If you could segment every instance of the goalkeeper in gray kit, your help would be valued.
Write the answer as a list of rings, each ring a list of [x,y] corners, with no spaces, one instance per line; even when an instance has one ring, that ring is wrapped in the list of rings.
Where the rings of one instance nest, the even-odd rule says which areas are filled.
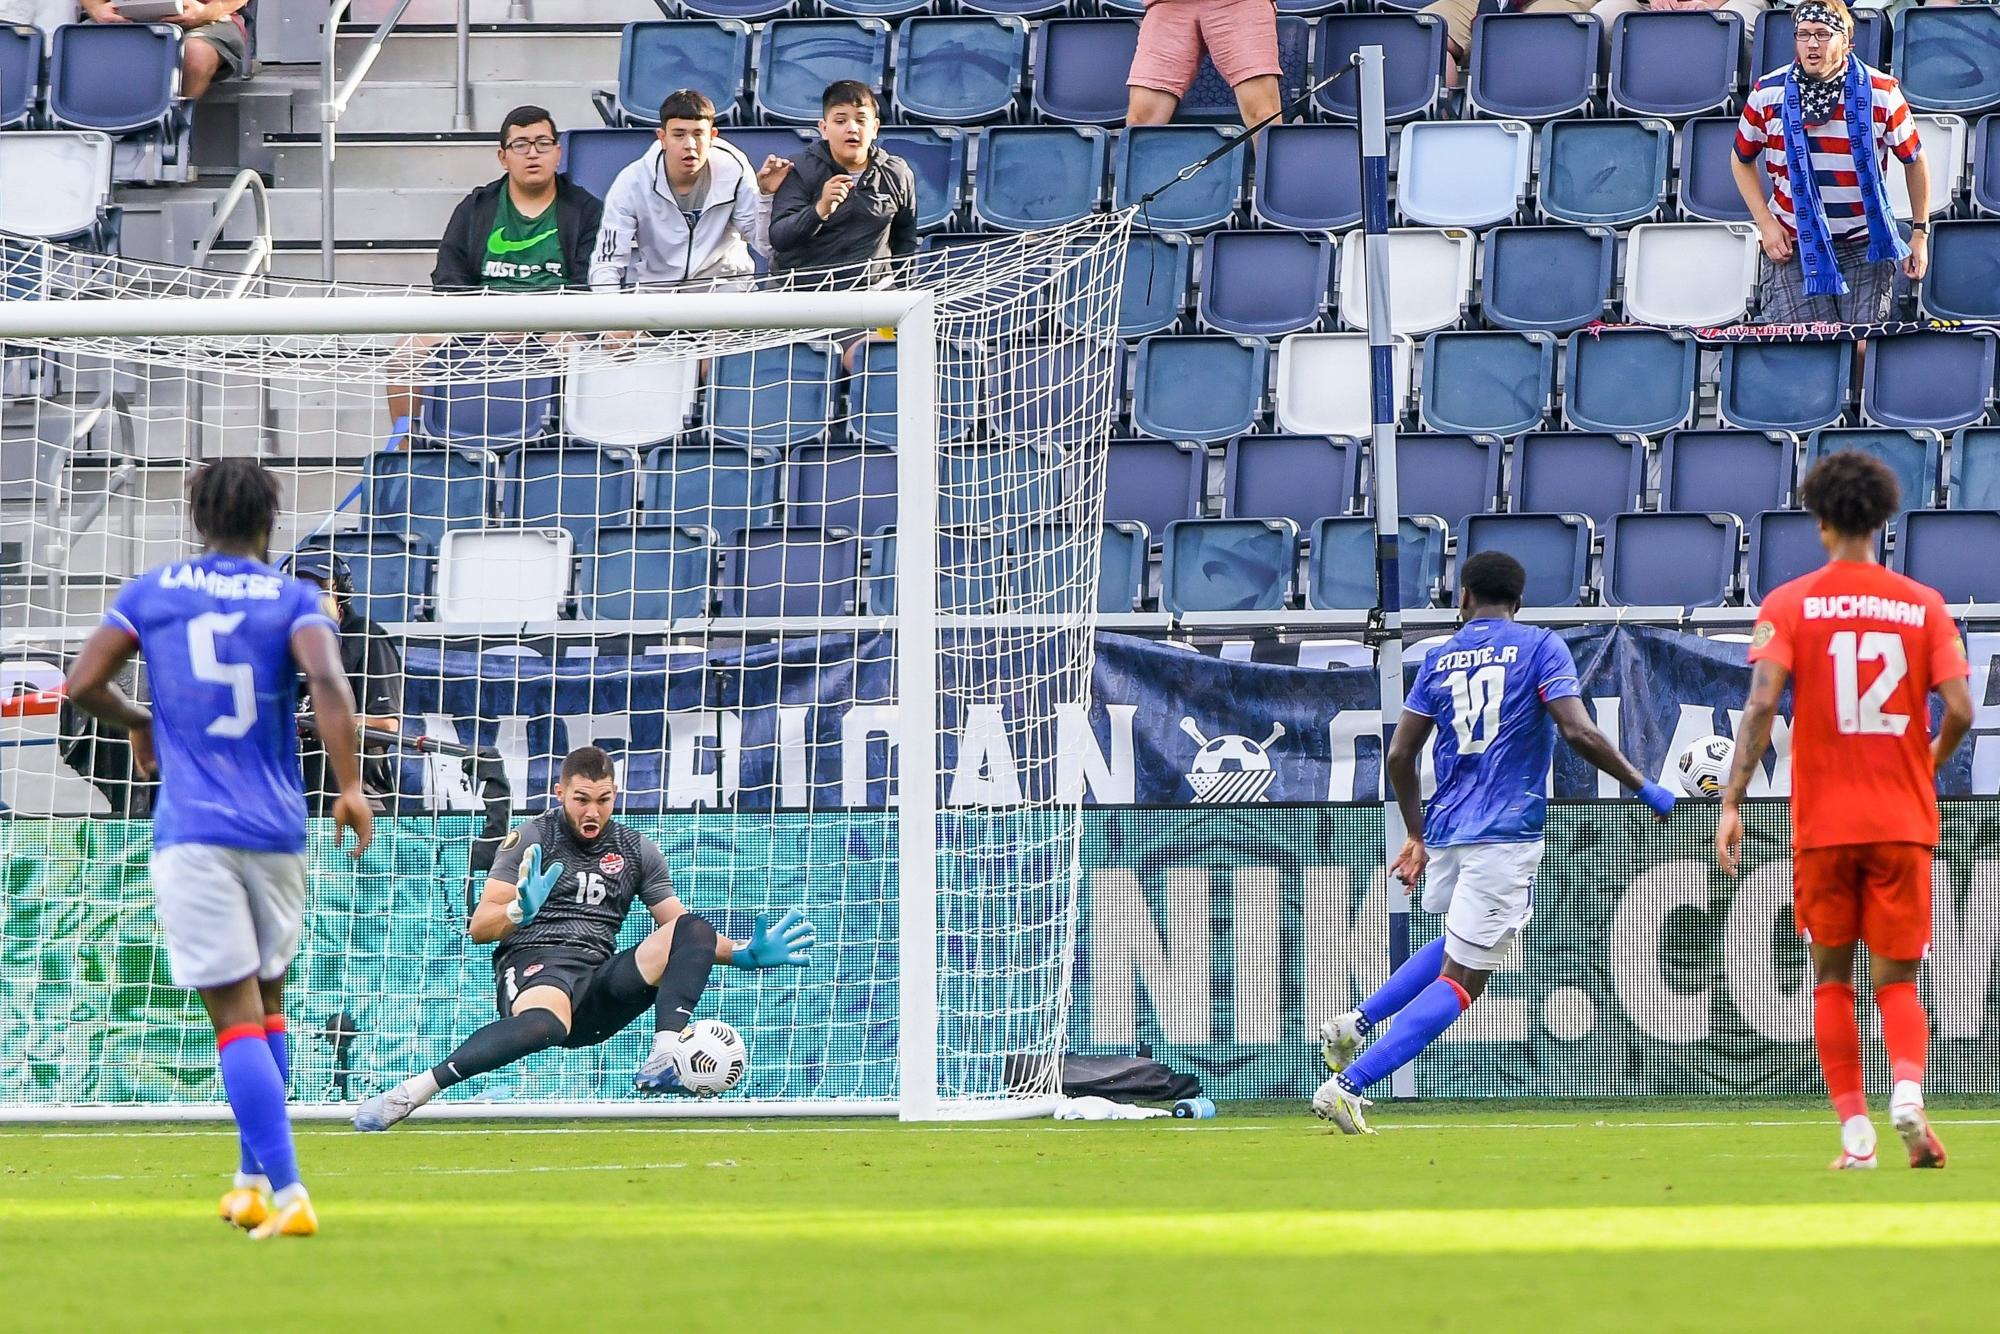
[[[441,1063],[364,1102],[353,1119],[356,1130],[379,1131],[392,1127],[446,1088],[551,1047],[585,1048],[607,1041],[649,1008],[656,1014],[653,1049],[634,1077],[635,1088],[648,1095],[682,1092],[671,1056],[672,1041],[687,1027],[714,965],[754,969],[806,965],[814,941],[812,925],[795,908],[772,928],[760,914],[749,941],[731,941],[677,899],[664,855],[649,838],[611,818],[617,791],[610,757],[589,745],[566,756],[555,791],[560,805],[514,829],[500,848],[469,926],[473,942],[494,945],[497,1019],[471,1036]],[[642,901],[657,925],[637,947],[614,953],[616,939],[634,897]]]

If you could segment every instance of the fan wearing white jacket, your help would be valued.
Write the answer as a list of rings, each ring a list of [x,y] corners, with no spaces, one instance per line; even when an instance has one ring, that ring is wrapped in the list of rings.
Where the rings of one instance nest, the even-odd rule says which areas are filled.
[[[601,292],[653,284],[750,278],[755,271],[750,251],[769,257],[770,197],[792,168],[789,160],[771,155],[755,170],[743,153],[715,134],[713,102],[692,89],[670,93],[662,104],[658,142],[620,172],[607,193],[602,222],[589,271],[590,288]]]

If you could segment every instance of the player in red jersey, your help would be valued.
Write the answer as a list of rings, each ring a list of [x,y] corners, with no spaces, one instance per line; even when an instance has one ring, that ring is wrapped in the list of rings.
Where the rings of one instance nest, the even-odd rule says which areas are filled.
[[[1894,1080],[1889,1111],[1914,1167],[1943,1168],[1946,1153],[1924,1115],[1922,1084],[1928,1026],[1915,981],[1930,944],[1932,853],[1940,830],[1934,777],[1966,735],[1973,717],[1964,645],[1938,591],[1882,567],[1876,559],[1881,530],[1899,506],[1899,486],[1887,466],[1871,456],[1849,451],[1828,456],[1810,470],[1801,487],[1801,504],[1817,518],[1829,563],[1774,590],[1762,605],[1749,655],[1754,671],[1716,832],[1718,863],[1736,875],[1743,835],[1739,806],[1769,741],[1776,706],[1789,681],[1794,691],[1792,795],[1796,921],[1815,966],[1814,1030],[1820,1065],[1841,1127],[1842,1147],[1835,1169],[1874,1168],[1876,1135],[1866,1113],[1853,980],[1854,945],[1864,941]],[[1938,736],[1929,737],[1929,694],[1935,689],[1946,705]]]

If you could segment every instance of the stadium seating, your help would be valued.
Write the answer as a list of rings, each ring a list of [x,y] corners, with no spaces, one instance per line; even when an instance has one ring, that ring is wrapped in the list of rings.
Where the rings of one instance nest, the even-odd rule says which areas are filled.
[[[362,493],[363,514],[367,531],[419,538],[432,550],[439,549],[445,532],[453,528],[485,526],[492,511],[492,488],[499,471],[496,458],[485,451],[453,449],[421,449],[369,454],[363,464]]]
[[[783,17],[767,23],[758,41],[756,94],[759,108],[768,119],[806,124],[820,120],[822,92],[830,82],[846,79],[856,80],[871,88],[882,88],[887,82],[890,28],[883,20],[869,18],[800,19]]]
[[[1330,238],[1287,232],[1259,231],[1216,231],[1204,242],[1199,314],[1204,326],[1226,333],[1267,337],[1314,329],[1325,317],[1330,297],[1334,244]]]
[[[1894,31],[1893,69],[1911,106],[1917,110],[1974,114],[2000,109],[2000,9],[1975,3],[1967,6],[1908,7],[1897,16]]]
[[[101,130],[113,136],[157,142],[164,162],[182,162],[191,116],[189,105],[180,95],[180,30],[163,25],[121,24],[68,24],[55,29],[49,60],[46,124],[53,129]]]
[[[1984,509],[2000,509],[2000,427],[1965,428],[1953,436],[1950,475],[1948,482],[1947,503],[1951,508]]]
[[[1364,611],[1377,605],[1374,520],[1363,517],[1325,517],[1311,529],[1306,578],[1306,601],[1309,608],[1331,611]],[[1416,608],[1432,606],[1443,574],[1447,535],[1435,519],[1406,512],[1399,524],[1399,592],[1402,607]]]
[[[1742,530],[1736,516],[1726,514],[1676,513],[1622,513],[1611,517],[1606,536],[1603,587],[1604,600],[1610,606],[1656,606],[1709,607],[1722,605],[1732,590]]]
[[[1240,123],[1241,110],[1233,89],[1215,66],[1212,56],[1204,51],[1193,82],[1181,97],[1173,117],[1177,121]],[[1306,19],[1280,13],[1276,26],[1279,66],[1279,95],[1283,105],[1289,105],[1303,97],[1307,84],[1313,28]],[[1126,4],[1134,15],[1143,13],[1144,0],[1119,0],[1116,5],[1106,0],[1107,12]]]
[[[1009,118],[1020,103],[1027,60],[1028,32],[1026,24],[1016,16],[922,16],[910,18],[898,27],[895,44],[897,77],[894,102],[900,119],[907,122],[964,125]]]
[[[738,20],[748,23],[755,23],[783,16],[794,10],[793,0],[682,0],[680,8],[697,17]]]
[[[1681,132],[1681,166],[1677,197],[1682,216],[1693,221],[1726,222],[1749,222],[1750,214],[1735,183],[1732,170],[1737,120],[1733,117],[1697,118],[1687,122]],[[1768,197],[1768,176],[1760,171],[1760,180],[1764,180]]]
[[[1286,433],[1366,436],[1373,424],[1368,371],[1370,353],[1366,334],[1295,334],[1280,341],[1274,394],[1278,429]],[[1392,391],[1392,409],[1398,421],[1404,416],[1409,395],[1412,349],[1409,339],[1395,339],[1392,367],[1395,381]]]
[[[1740,320],[1747,308],[1757,269],[1758,247],[1755,229],[1741,224],[1691,223],[1683,224],[1640,224],[1628,235],[1625,278],[1625,310],[1631,322],[1673,326],[1708,327]]]
[[[1749,429],[1805,432],[1837,423],[1850,398],[1853,344],[1833,341],[1816,343],[1735,343],[1722,348],[1718,408],[1723,424]]]
[[[1398,335],[1420,334],[1456,325],[1464,316],[1471,295],[1476,237],[1467,230],[1404,228],[1388,232],[1390,283],[1390,317],[1392,332]],[[1364,244],[1342,245],[1339,287],[1339,314],[1344,327],[1360,330],[1367,329],[1367,286]]]
[[[722,130],[721,136],[745,155],[754,167],[760,165],[767,156],[795,158],[808,149],[818,138],[816,132],[789,126],[757,127],[733,125]]]
[[[1631,432],[1651,436],[1688,424],[1695,407],[1697,344],[1688,334],[1668,331],[1611,329],[1597,334],[1576,334],[1568,342],[1565,365],[1564,419],[1572,428],[1598,432]]]
[[[1260,223],[1273,227],[1339,231],[1359,224],[1363,209],[1360,190],[1360,140],[1358,128],[1350,125],[1292,124],[1267,128],[1254,163],[1253,214]]]
[[[1086,353],[1074,342],[1012,345],[991,356],[991,373],[987,390],[991,428],[1000,440],[1063,449],[1096,442],[1095,433],[1089,430],[1090,414],[1082,410],[1097,395],[1103,395],[1113,404],[1120,402],[1122,391],[1115,363],[1111,375],[1113,382],[1107,385],[1079,370]]]
[[[1042,22],[1035,35],[1033,58],[1033,107],[1040,118],[1052,121],[1102,125],[1123,123],[1129,100],[1124,80],[1137,47],[1138,21],[1130,18],[1062,18]]]
[[[560,527],[568,530],[579,553],[594,552],[597,525],[630,523],[637,503],[637,459],[628,449],[593,446],[531,447],[515,451],[506,458],[501,510],[504,518],[528,527]]]
[[[647,453],[641,485],[642,522],[652,525],[706,529],[719,535],[768,524],[774,519],[781,465],[776,450],[700,445],[659,447]]]
[[[1334,13],[1319,20],[1313,53],[1312,82],[1318,86],[1337,72],[1352,69],[1350,61],[1364,46],[1379,45],[1384,51],[1384,100],[1386,119],[1393,124],[1434,115],[1444,95],[1445,26],[1436,16],[1404,13]],[[1359,119],[1359,77],[1352,74],[1318,88],[1314,99],[1326,119],[1351,122]]]
[[[823,7],[829,15],[899,20],[922,13],[931,6],[928,0],[822,0]]]
[[[964,444],[945,448],[940,454],[937,523],[940,530],[986,530],[1009,533],[1024,525],[1039,521],[1062,503],[1062,486],[1053,451],[1029,445]]]
[[[2000,112],[1983,117],[1978,123],[1973,151],[1974,168],[1971,185],[1971,199],[1976,209],[1983,215],[2000,217]]]
[[[1942,440],[1932,432],[1868,428],[1826,428],[1809,434],[1801,467],[1807,470],[1823,456],[1846,449],[1853,449],[1873,455],[1883,461],[1897,477],[1903,504],[1910,508],[1929,508],[1938,486]]]
[[[1826,554],[1818,535],[1818,522],[1811,514],[1798,510],[1774,510],[1756,514],[1750,522],[1745,598],[1752,605],[1761,604],[1775,587],[1819,568],[1826,562]]]
[[[45,43],[41,30],[30,24],[0,25],[0,131],[25,126],[37,109],[41,93],[41,72]]]
[[[543,439],[554,423],[556,383],[549,377],[485,381],[460,379],[445,383],[423,385],[416,434],[422,440],[505,449]],[[478,373],[483,361],[479,347],[441,347],[426,368],[450,368],[468,375]]]
[[[1170,523],[1165,531],[1161,591],[1161,609],[1173,613],[1277,610],[1288,601],[1298,554],[1298,528],[1289,518],[1256,519],[1193,519]]]
[[[1785,507],[1790,500],[1797,447],[1795,438],[1781,431],[1727,430],[1682,430],[1666,433],[1659,451],[1659,507],[1665,511],[1726,512],[1744,517]]]
[[[1535,200],[1544,219],[1581,224],[1621,225],[1658,218],[1666,197],[1673,156],[1673,131],[1668,122],[1651,119],[1554,121],[1542,129],[1540,137],[1540,169]]]
[[[998,545],[990,534],[940,532],[937,538],[935,604],[940,613],[960,615],[990,614],[1000,609],[1003,587]],[[869,574],[867,582],[868,614],[893,615],[896,609],[897,539],[893,530],[887,530],[866,540]]]
[[[998,126],[982,136],[982,155],[974,191],[973,213],[982,225],[1003,230],[1029,230],[1058,225],[1087,215],[1102,203],[1108,159],[1108,142],[1104,131],[1095,127],[1033,126]]]
[[[1024,19],[1040,19],[1054,16],[1067,12],[1070,7],[1066,0],[962,0],[962,7],[969,12],[989,15],[1018,17]]]
[[[829,343],[800,343],[719,357],[711,366],[707,397],[707,422],[720,442],[757,448],[780,448],[822,440],[828,433],[833,405],[833,377],[840,360],[837,348]]]
[[[1578,112],[1589,104],[1599,77],[1600,27],[1595,17],[1587,14],[1481,13],[1473,21],[1465,92],[1468,109],[1475,115],[1542,121]]]
[[[1436,515],[1456,533],[1471,516],[1495,509],[1500,490],[1505,443],[1499,436],[1456,434],[1401,434],[1396,437],[1398,507],[1406,514]]]
[[[435,549],[427,540],[405,534],[376,530],[328,534],[310,545],[327,547],[346,560],[353,582],[352,604],[359,613],[380,626],[413,622],[428,611],[435,571]]]
[[[442,536],[437,577],[436,620],[459,625],[490,624],[518,625],[557,620],[569,597],[573,550],[571,535],[562,528],[451,529]]]
[[[113,147],[109,137],[100,131],[10,131],[0,135],[0,179],[14,184],[0,193],[0,232],[62,242],[90,250],[116,252],[123,210],[112,204]]]
[[[1760,14],[1755,25],[1753,57],[1750,76],[1752,80],[1790,65],[1796,57],[1794,16],[1790,8],[1773,7]],[[1853,12],[1855,23],[1854,50],[1868,63],[1879,69],[1889,69],[1890,19],[1885,9],[1862,8]]]
[[[1149,533],[1163,533],[1170,522],[1200,516],[1207,469],[1207,456],[1200,446],[1178,442],[1151,440],[1115,440],[1106,448],[1104,468],[1104,514],[1107,521],[1141,523]]]
[[[858,612],[861,540],[852,534],[786,526],[763,526],[743,530],[724,549],[719,603],[722,616],[756,618],[845,616]]]
[[[1679,119],[1731,109],[1741,75],[1744,24],[1737,14],[1722,9],[1702,12],[1629,13],[1618,18],[1612,27],[1607,99],[1615,113],[1629,115],[1654,115]]]
[[[1995,371],[1995,340],[1991,334],[1941,333],[1924,332],[1871,339],[1865,363],[1862,391],[1862,410],[1865,421],[1881,426],[1946,432],[1983,422],[1992,403]]]
[[[1601,432],[1540,432],[1524,434],[1516,443],[1509,488],[1510,508],[1517,512],[1556,512],[1584,514],[1602,530],[1616,514],[1637,508],[1643,494],[1646,457],[1644,440],[1636,435]]]
[[[606,525],[596,529],[594,557],[582,562],[579,592],[579,615],[585,620],[672,622],[704,616],[709,608],[715,550],[706,535],[694,530],[661,526]]]
[[[571,356],[562,391],[563,430],[569,437],[608,446],[647,446],[668,440],[684,432],[698,402],[698,362],[692,359],[668,363],[606,361],[580,349]]]
[[[933,128],[885,127],[877,138],[883,149],[904,159],[911,168],[917,190],[917,225],[920,231],[936,230],[956,221],[965,193],[966,144],[960,131],[951,127]]]
[[[625,167],[642,157],[657,139],[655,130],[649,127],[591,127],[560,132],[562,172],[575,184],[602,198],[607,194],[618,175]]]
[[[840,444],[814,444],[795,447],[788,452],[785,473],[786,523],[788,527],[845,531],[873,535],[895,524],[897,510],[897,457],[893,449],[880,446]]]
[[[1090,586],[1078,566],[1078,545],[1072,528],[1063,524],[1039,524],[1021,531],[1012,548],[1022,558],[1017,568],[1019,586],[1007,591],[1009,609],[1022,615],[1079,613],[1077,594]],[[1108,522],[1100,526],[1096,611],[1101,614],[1129,614],[1136,611],[1145,594],[1151,540],[1146,526],[1133,522]]]
[[[1402,128],[1396,199],[1402,217],[1413,225],[1435,227],[1483,227],[1515,220],[1527,189],[1534,155],[1533,131],[1521,121],[1418,121]]]
[[[1139,341],[1134,372],[1133,424],[1140,433],[1162,439],[1203,442],[1223,440],[1251,430],[1262,415],[1268,372],[1268,349],[1262,340],[1221,335],[1185,336],[1158,335]]]
[[[1974,321],[2000,321],[2000,220],[1973,219],[1958,221],[1938,221],[1932,226],[1931,267],[1921,287],[1921,302],[1924,313],[1935,318]]]
[[[1121,132],[1113,155],[1114,205],[1120,209],[1134,205],[1156,189],[1162,191],[1141,209],[1140,225],[1156,230],[1202,232],[1227,222],[1242,202],[1243,162],[1234,153],[1184,181],[1175,182],[1176,174],[1223,146],[1241,132],[1234,128],[1188,125],[1137,126]]]
[[[1930,214],[1934,217],[1944,217],[1953,206],[1956,191],[1964,176],[1970,135],[1965,119],[1955,114],[1940,113],[1915,115],[1919,135],[1930,170],[1931,203]],[[1900,219],[1911,217],[1906,176],[1899,163],[1893,162],[1884,175],[1892,210]]]
[[[1130,339],[1171,330],[1181,322],[1190,303],[1194,248],[1187,237],[1166,233],[1133,232],[1123,264],[1118,321],[1118,335]],[[1215,235],[1255,235],[1250,233],[1219,233]]]
[[[1547,333],[1448,331],[1431,334],[1424,343],[1420,420],[1427,431],[1513,435],[1545,426],[1553,394],[1556,341]]]
[[[1486,235],[1482,311],[1486,323],[1505,329],[1566,334],[1605,317],[1611,299],[1618,245],[1616,235],[1606,227],[1545,227],[1496,228]]]
[[[1580,604],[1589,584],[1589,566],[1595,529],[1586,517],[1574,514],[1502,513],[1468,515],[1460,535],[1460,561],[1485,551],[1501,551],[1521,561],[1528,574],[1522,605],[1534,607],[1572,607]]]
[[[1989,509],[1961,509],[1953,510],[1911,510],[1897,517],[1895,543],[1891,558],[1893,568],[1937,590],[1947,603],[2000,602],[2000,511]]]
[[[1227,443],[1223,452],[1220,501],[1222,518],[1288,518],[1303,532],[1320,518],[1353,513],[1363,451],[1359,440],[1343,437],[1280,435],[1242,435]]]
[[[615,108],[599,103],[600,111],[610,111],[607,121],[626,126],[651,127],[659,125],[658,108],[668,93],[691,87],[707,95],[715,105],[718,122],[727,123],[738,118],[747,99],[752,43],[750,27],[739,19],[690,19],[662,21],[639,21],[626,24],[621,37]],[[575,175],[575,163],[566,159],[566,169]]]
[[[848,379],[848,432],[866,443],[893,445],[898,436],[897,347],[893,341],[868,340],[855,349],[853,373]],[[947,344],[937,350],[940,371],[935,398],[937,440],[947,445],[965,437],[973,428],[977,414],[979,348],[963,344]]]

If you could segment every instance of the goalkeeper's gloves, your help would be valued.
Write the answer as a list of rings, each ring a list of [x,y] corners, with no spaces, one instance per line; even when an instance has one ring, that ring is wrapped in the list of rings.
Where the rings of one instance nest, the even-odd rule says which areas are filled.
[[[805,967],[814,943],[814,927],[799,909],[793,908],[785,913],[773,930],[764,914],[758,914],[750,941],[735,947],[731,962],[738,968],[757,970],[781,966]]]
[[[1648,782],[1639,788],[1636,797],[1659,817],[1664,818],[1670,814],[1676,803],[1677,799],[1674,793],[1660,784]]]
[[[536,844],[530,846],[526,852],[520,878],[516,885],[518,898],[506,906],[505,914],[517,927],[531,920],[547,900],[565,869],[564,863],[554,862],[545,869],[541,867],[541,847]]]

